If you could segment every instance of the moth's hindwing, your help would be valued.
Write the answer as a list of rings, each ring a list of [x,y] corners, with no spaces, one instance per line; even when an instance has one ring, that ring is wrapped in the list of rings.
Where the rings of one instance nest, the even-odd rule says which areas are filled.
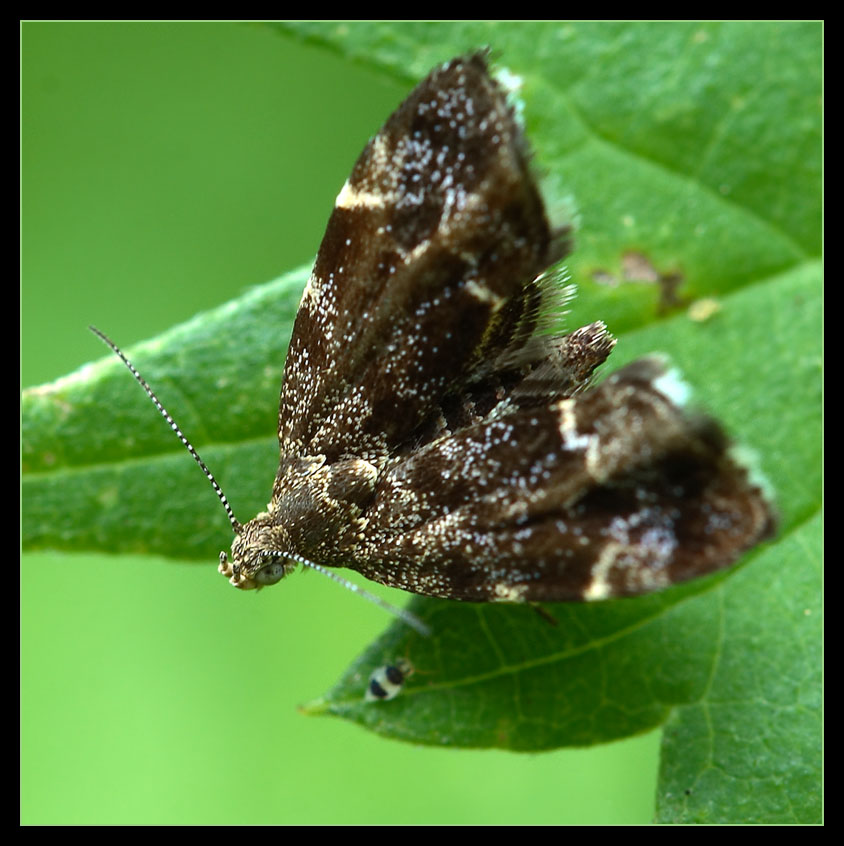
[[[478,423],[431,443],[392,466],[379,482],[374,502],[367,512],[366,553],[358,553],[358,569],[369,578],[419,593],[472,601],[552,601],[601,599],[649,592],[725,567],[774,529],[770,510],[744,468],[732,458],[725,436],[711,419],[687,414],[672,397],[671,378],[659,359],[648,358],[626,366],[597,387],[571,398]]]

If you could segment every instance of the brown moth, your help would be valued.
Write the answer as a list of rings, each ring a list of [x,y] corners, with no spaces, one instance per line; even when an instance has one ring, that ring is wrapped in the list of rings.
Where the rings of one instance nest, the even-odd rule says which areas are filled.
[[[225,506],[235,532],[230,556],[220,553],[220,570],[237,588],[248,589],[276,583],[299,563],[318,568],[350,568],[377,582],[427,596],[476,602],[593,600],[646,593],[726,567],[774,531],[773,511],[713,419],[684,410],[685,387],[659,357],[640,359],[594,385],[593,375],[616,344],[600,321],[565,334],[559,327],[571,291],[552,268],[565,253],[568,232],[553,230],[529,165],[529,149],[504,90],[489,74],[485,55],[477,52],[440,66],[417,86],[365,148],[339,194],[297,315],[281,387],[278,427],[280,461],[267,511],[239,524],[213,477],[137,372],[131,368],[203,469]]]

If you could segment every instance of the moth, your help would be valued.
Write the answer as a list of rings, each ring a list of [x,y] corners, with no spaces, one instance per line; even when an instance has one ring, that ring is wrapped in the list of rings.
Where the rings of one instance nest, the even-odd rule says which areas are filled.
[[[685,410],[685,387],[660,357],[640,359],[597,383],[595,373],[616,344],[601,321],[567,332],[561,322],[571,293],[557,264],[567,251],[569,231],[551,226],[531,166],[528,144],[503,86],[490,75],[485,53],[473,53],[439,66],[416,87],[364,149],[339,193],[296,317],[281,387],[278,423],[279,465],[267,510],[243,525],[236,519],[219,485],[150,389],[112,343],[207,475],[229,516],[235,535],[230,554],[221,552],[219,569],[236,588],[251,589],[277,583],[300,563],[321,570],[349,567],[375,582],[431,597],[476,602],[536,602],[605,599],[646,593],[726,567],[774,531],[775,514],[713,418]]]

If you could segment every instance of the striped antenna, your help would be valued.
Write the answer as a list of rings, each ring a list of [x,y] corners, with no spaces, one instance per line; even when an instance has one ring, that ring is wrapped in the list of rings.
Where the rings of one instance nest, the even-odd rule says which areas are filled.
[[[102,340],[120,359],[145,391],[160,413],[202,470],[221,502],[228,516],[235,534],[241,534],[243,527],[235,517],[232,509],[225,495],[216,480],[195,449],[145,380],[118,346],[109,338],[94,326],[89,326],[90,330]],[[426,637],[430,635],[430,629],[416,616],[405,610],[394,606],[384,600],[329,570],[294,553],[274,552],[275,556],[292,560],[318,572],[380,607],[407,624]],[[221,563],[224,559],[225,553],[221,553]]]
[[[193,446],[185,436],[178,425],[161,403],[150,387],[119,347],[104,334],[94,326],[87,327],[104,342],[123,362],[147,394],[166,421],[204,473],[220,500],[228,516],[235,534],[240,534],[242,530],[241,524],[235,517],[232,509],[222,489]]]
[[[330,570],[296,554],[285,554],[284,556],[318,572],[380,607],[384,610],[400,619],[426,638],[432,634],[430,628],[415,615],[401,608],[394,606],[376,595],[347,580]]]

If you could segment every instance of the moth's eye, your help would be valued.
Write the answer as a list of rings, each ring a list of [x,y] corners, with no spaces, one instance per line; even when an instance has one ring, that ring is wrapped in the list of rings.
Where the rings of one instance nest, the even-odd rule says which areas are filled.
[[[278,582],[284,577],[286,570],[282,561],[277,559],[272,561],[260,570],[254,576],[254,581],[263,586],[272,585]]]

